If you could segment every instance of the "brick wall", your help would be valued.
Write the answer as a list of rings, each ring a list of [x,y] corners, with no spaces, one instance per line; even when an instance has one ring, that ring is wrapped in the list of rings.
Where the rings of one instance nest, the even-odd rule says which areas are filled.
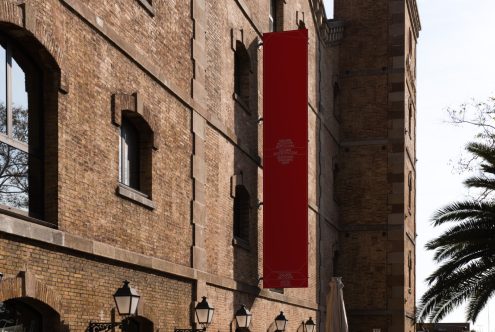
[[[47,156],[54,169],[46,178],[48,194],[57,202],[48,208],[53,229],[33,226],[18,216],[0,215],[0,271],[12,277],[25,270],[61,299],[60,316],[72,331],[83,331],[89,320],[109,320],[112,306],[111,295],[125,278],[133,282],[152,312],[156,331],[190,326],[193,302],[206,295],[217,309],[212,330],[231,331],[233,314],[241,302],[253,309],[253,331],[267,331],[280,310],[284,310],[291,321],[289,330],[299,330],[301,321],[313,317],[322,330],[328,282],[335,273],[343,274],[347,294],[369,294],[368,306],[385,305],[388,292],[381,282],[388,277],[381,262],[386,254],[383,230],[361,233],[359,227],[339,233],[343,225],[373,225],[389,218],[391,205],[387,205],[391,159],[403,156],[401,149],[395,157],[389,155],[393,146],[387,142],[365,146],[349,144],[339,151],[340,143],[352,140],[380,140],[388,136],[392,124],[386,112],[390,86],[386,75],[390,59],[386,42],[387,20],[377,21],[387,5],[385,0],[371,6],[355,0],[352,6],[336,1],[343,16],[356,18],[348,22],[349,36],[340,48],[324,41],[322,3],[318,1],[283,1],[284,30],[296,29],[301,20],[309,30],[309,137],[309,288],[285,290],[283,294],[259,288],[263,262],[262,251],[262,166],[262,66],[263,48],[258,45],[263,32],[268,30],[268,1],[234,0],[153,1],[137,0],[116,1],[28,0],[21,6],[12,0],[0,4],[0,20],[11,23],[9,33],[13,39],[22,36],[28,44],[39,46],[56,64],[56,110],[47,121],[54,142]],[[118,194],[119,132],[112,95],[132,96],[136,93],[153,134],[151,203]],[[242,183],[250,194],[249,243],[236,242],[233,233],[233,187]],[[238,42],[246,48],[250,59],[249,100],[240,102],[234,94],[234,56]],[[404,160],[398,159],[402,183]],[[362,305],[350,296],[349,306]],[[351,321],[352,328],[369,324]],[[402,197],[408,191],[394,187]],[[335,83],[341,86],[337,101]],[[405,275],[403,258],[399,275]],[[372,263],[365,257],[373,252]],[[341,265],[333,266],[338,255]]]

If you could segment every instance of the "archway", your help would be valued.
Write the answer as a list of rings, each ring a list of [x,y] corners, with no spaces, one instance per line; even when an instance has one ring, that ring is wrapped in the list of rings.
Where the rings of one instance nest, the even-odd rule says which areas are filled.
[[[35,332],[60,332],[60,315],[52,308],[48,305],[36,299],[28,297],[19,297],[0,302],[0,328],[2,331],[17,332],[22,332],[26,331]]]

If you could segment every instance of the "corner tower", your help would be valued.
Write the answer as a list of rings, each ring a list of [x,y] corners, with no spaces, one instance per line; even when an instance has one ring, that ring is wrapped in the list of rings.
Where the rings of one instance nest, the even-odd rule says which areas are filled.
[[[415,198],[416,52],[416,43],[420,29],[420,24],[416,0],[335,0],[335,19],[344,21],[346,28],[340,51],[340,74],[339,78],[341,117],[340,135],[341,143],[336,191],[340,205],[341,251],[337,271],[343,278],[345,286],[344,294],[349,322],[350,332],[379,332],[414,331],[415,299]]]

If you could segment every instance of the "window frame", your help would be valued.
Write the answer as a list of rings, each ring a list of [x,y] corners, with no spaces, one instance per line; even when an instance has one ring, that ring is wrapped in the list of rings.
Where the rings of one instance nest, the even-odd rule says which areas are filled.
[[[26,153],[29,153],[29,144],[21,141],[16,140],[13,136],[13,118],[12,101],[13,97],[12,76],[13,75],[12,64],[13,57],[12,52],[12,44],[8,41],[4,41],[0,40],[3,44],[2,46],[6,51],[6,93],[5,97],[6,101],[6,117],[7,115],[6,128],[7,134],[1,133],[0,131],[0,142],[10,145]]]
[[[116,157],[118,161],[116,179],[117,183],[116,194],[121,197],[150,209],[155,209],[155,204],[152,200],[153,184],[153,152],[158,150],[157,137],[157,120],[153,115],[148,107],[144,104],[140,93],[135,92],[131,94],[123,93],[116,93],[112,95],[112,109],[111,114],[112,122],[117,128],[118,143],[115,141],[117,145],[117,155]],[[134,188],[125,184],[122,180],[121,170],[122,162],[122,122],[125,126],[127,120],[137,133],[138,139],[137,150],[139,154],[139,188]]]
[[[242,41],[235,41],[234,58],[234,88],[233,97],[235,101],[239,103],[242,108],[248,113],[250,113],[251,84],[251,76],[252,72],[251,63],[251,57],[247,48]]]
[[[151,0],[137,0],[142,7],[147,11],[150,16],[154,17],[156,14],[153,4],[153,1]]]
[[[141,150],[140,134],[138,130],[130,120],[124,115],[120,128],[119,151],[119,182],[124,185],[138,192],[142,192],[140,177]],[[129,159],[129,154],[134,155]]]
[[[44,126],[44,110],[47,97],[43,94],[43,78],[44,74],[42,68],[17,43],[7,36],[0,36],[0,45],[5,51],[5,62],[0,63],[1,66],[5,65],[5,101],[6,133],[0,132],[0,142],[27,155],[27,169],[26,173],[28,189],[26,193],[28,200],[27,209],[0,203],[0,209],[2,213],[11,214],[42,225],[51,224],[44,221],[46,211],[45,200],[45,170],[44,151],[45,147]],[[15,100],[14,74],[14,60],[24,75],[24,83],[27,100],[26,110],[27,114],[27,143],[15,137],[14,109],[13,104]]]
[[[276,32],[277,30],[277,5],[277,0],[270,0],[269,7],[270,5],[269,12],[269,32]]]
[[[270,0],[269,4],[268,19],[268,32],[278,32],[283,31],[284,13],[284,8],[285,0]]]

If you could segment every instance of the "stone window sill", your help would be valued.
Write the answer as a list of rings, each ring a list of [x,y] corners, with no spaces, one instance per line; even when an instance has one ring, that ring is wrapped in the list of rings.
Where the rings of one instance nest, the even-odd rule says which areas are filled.
[[[270,288],[269,290],[276,293],[283,294],[284,294],[284,288]]]
[[[137,0],[150,15],[150,16],[154,17],[155,15],[156,14],[154,9],[153,6],[149,0]]]
[[[136,190],[121,183],[119,183],[117,189],[117,194],[122,197],[139,204],[150,209],[155,209],[155,205],[153,201],[148,198],[148,195],[145,194]]]
[[[250,112],[249,107],[242,98],[242,97],[237,94],[238,93],[233,93],[233,98],[239,105],[247,114],[251,115],[251,110]]]
[[[57,227],[56,225],[28,215],[28,212],[15,208],[0,204],[0,214],[8,215],[12,217],[20,219],[34,223],[43,226],[56,229]]]
[[[250,246],[248,241],[244,239],[238,237],[234,237],[232,241],[232,245],[235,247],[239,247],[248,251],[250,251]]]

